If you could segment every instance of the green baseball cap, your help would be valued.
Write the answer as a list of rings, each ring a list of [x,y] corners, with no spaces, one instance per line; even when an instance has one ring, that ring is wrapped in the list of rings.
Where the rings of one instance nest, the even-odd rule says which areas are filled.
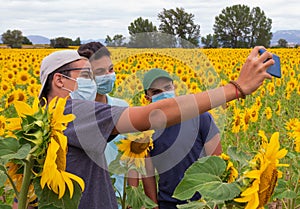
[[[169,73],[161,69],[157,68],[154,68],[145,73],[143,81],[143,85],[145,90],[149,89],[151,85],[156,79],[164,77],[165,78],[169,78],[167,79],[173,80],[169,74]]]

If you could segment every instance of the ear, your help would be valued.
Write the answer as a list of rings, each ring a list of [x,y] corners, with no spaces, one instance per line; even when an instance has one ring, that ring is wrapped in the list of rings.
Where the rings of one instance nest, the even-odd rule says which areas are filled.
[[[53,76],[53,84],[59,88],[63,87],[64,85],[62,81],[63,77],[61,74],[57,73],[56,72]]]

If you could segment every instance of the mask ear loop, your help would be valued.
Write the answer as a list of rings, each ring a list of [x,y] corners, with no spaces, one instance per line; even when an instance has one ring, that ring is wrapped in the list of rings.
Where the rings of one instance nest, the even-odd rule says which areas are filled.
[[[68,91],[69,93],[73,92],[71,90],[64,87],[61,87],[61,89]]]
[[[77,82],[77,80],[66,75],[59,73],[61,76],[74,81]],[[69,92],[70,93],[74,91],[70,91],[72,90],[66,88],[63,86],[60,88]]]

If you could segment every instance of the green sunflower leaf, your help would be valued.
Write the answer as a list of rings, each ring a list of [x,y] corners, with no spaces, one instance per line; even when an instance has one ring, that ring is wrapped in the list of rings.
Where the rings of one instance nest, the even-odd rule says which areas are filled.
[[[146,196],[140,184],[138,187],[136,187],[128,186],[126,189],[127,200],[126,200],[128,205],[132,208],[143,208],[141,207],[149,208],[153,208],[157,206],[157,204],[152,201],[148,196]]]
[[[218,176],[221,176],[224,172],[226,169],[226,164],[224,160],[217,156],[208,156],[206,157],[200,158],[199,160],[195,162],[189,167],[185,173],[185,175],[195,174],[200,173],[206,173]]]
[[[203,198],[207,198],[211,200],[219,200],[223,201],[230,200],[237,196],[241,192],[237,184],[238,183],[223,183],[220,177],[226,170],[226,165],[223,159],[219,157],[215,156],[208,156],[200,159],[190,166],[185,173],[184,177],[175,190],[173,197],[183,200],[190,199],[196,192],[200,192]]]
[[[205,202],[207,201],[191,201],[193,202],[189,202],[185,204],[179,205],[177,205],[177,208],[180,209],[202,209],[213,208],[217,208],[215,207],[219,204],[224,204],[224,202],[222,201],[217,202],[209,201]]]
[[[110,173],[112,173],[118,175],[124,174],[128,172],[128,169],[123,165],[121,165],[120,160],[121,155],[119,152],[118,154],[115,160],[114,160],[110,163],[108,168]]]
[[[241,151],[236,148],[238,147],[229,147],[227,151],[227,153],[233,161],[236,161],[240,162],[241,166],[243,167],[248,165],[248,161],[250,160],[251,156],[247,155],[246,153]]]
[[[200,173],[191,175],[184,177],[175,190],[173,197],[177,198],[182,200],[189,199],[197,192],[201,194],[203,198],[206,198],[212,200],[220,200],[224,201],[233,199],[235,197],[240,194],[240,190],[237,183],[223,183],[219,177],[217,176],[205,173]]]
[[[17,139],[11,137],[9,138],[5,138],[0,140],[0,157],[5,155],[12,154],[17,152],[19,148],[19,143]]]

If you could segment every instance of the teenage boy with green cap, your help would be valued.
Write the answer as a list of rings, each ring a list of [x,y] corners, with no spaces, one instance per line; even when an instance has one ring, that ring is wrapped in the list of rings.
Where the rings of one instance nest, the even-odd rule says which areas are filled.
[[[149,155],[151,156],[146,161],[147,174],[147,178],[143,179],[145,190],[145,192],[153,201],[158,203],[160,209],[176,209],[178,204],[183,204],[187,202],[176,199],[172,197],[174,190],[183,177],[185,172],[198,158],[209,155],[219,155],[222,151],[219,132],[210,113],[206,112],[198,116],[191,119],[164,129],[156,130],[152,137],[154,146]],[[156,68],[145,73],[143,81],[143,85],[145,90],[145,98],[151,102],[155,102],[169,98],[175,98],[175,90],[172,77],[166,71]],[[154,178],[153,166],[157,171],[159,176],[158,185],[158,197],[156,194],[156,181],[152,179]],[[190,200],[192,201],[199,200],[202,196],[197,192]]]

